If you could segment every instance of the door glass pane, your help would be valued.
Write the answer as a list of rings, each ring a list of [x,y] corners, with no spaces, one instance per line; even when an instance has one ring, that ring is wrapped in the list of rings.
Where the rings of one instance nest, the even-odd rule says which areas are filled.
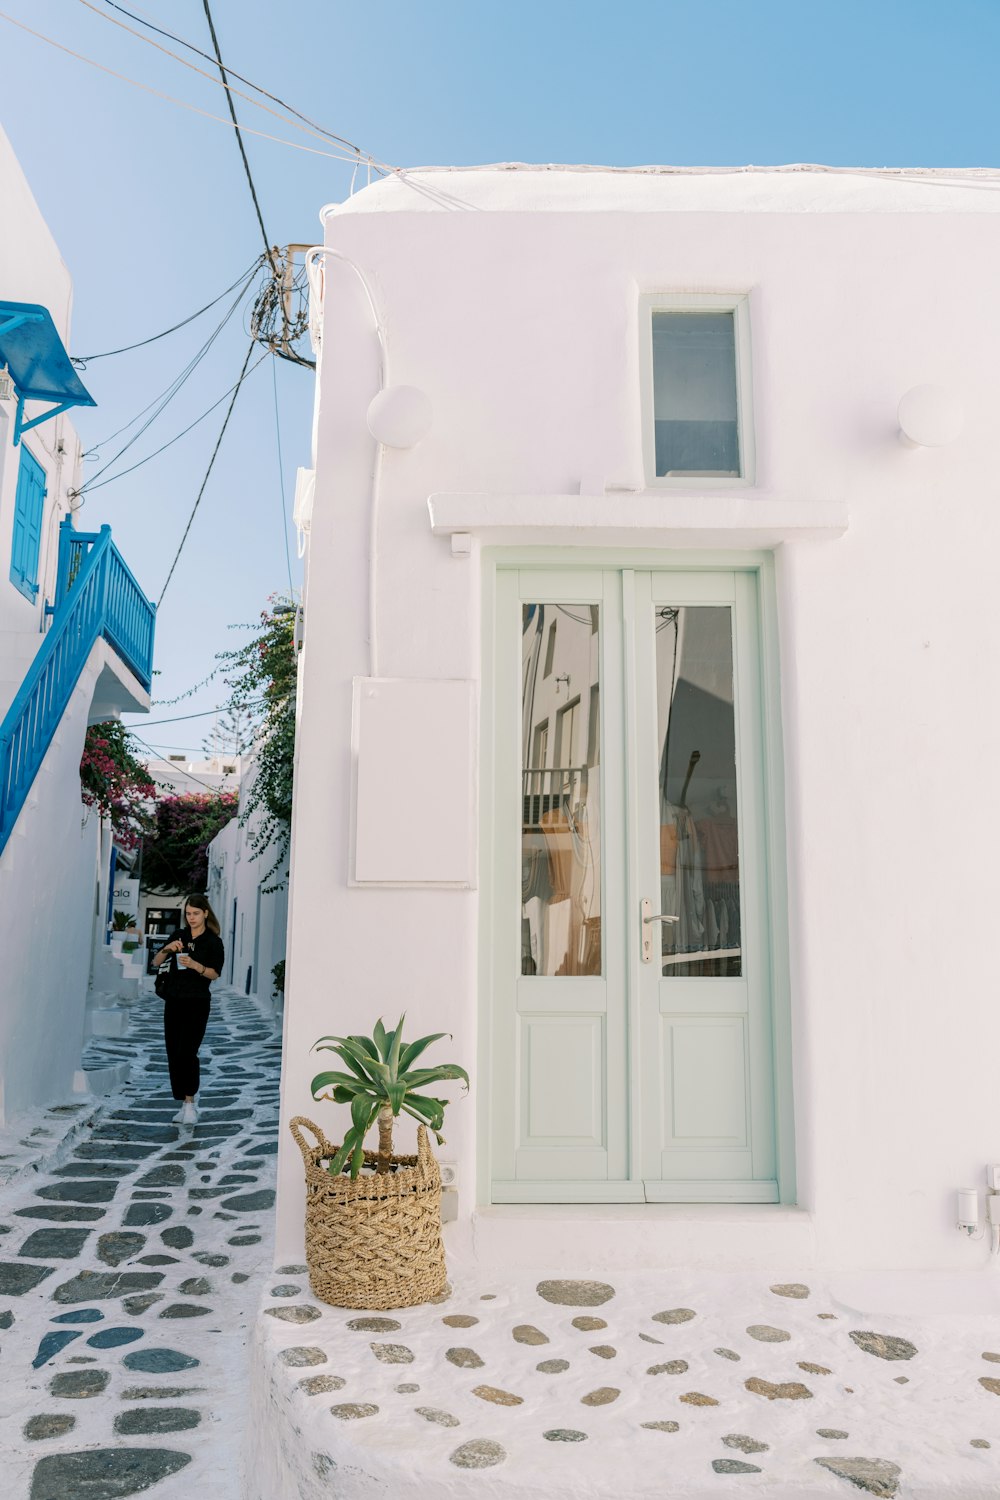
[[[657,606],[655,610],[659,779],[660,912],[670,919],[659,924],[663,976],[739,976],[742,970],[731,610],[724,606]],[[708,955],[695,961],[684,956],[693,954]]]
[[[521,973],[527,975],[600,975],[602,971],[601,929],[600,729],[599,720],[599,640],[598,607],[587,604],[529,603],[522,608],[522,828]]]
[[[731,311],[709,312],[654,312],[652,323],[655,437],[655,471],[658,476],[680,475],[738,477],[740,473],[734,315]]]

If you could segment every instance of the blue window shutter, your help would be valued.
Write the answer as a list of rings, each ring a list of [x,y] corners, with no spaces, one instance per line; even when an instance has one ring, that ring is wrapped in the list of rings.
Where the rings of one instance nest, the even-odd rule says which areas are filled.
[[[10,574],[11,580],[20,591],[33,600],[37,594],[43,511],[46,492],[44,471],[32,454],[22,447],[19,467],[14,516]]]

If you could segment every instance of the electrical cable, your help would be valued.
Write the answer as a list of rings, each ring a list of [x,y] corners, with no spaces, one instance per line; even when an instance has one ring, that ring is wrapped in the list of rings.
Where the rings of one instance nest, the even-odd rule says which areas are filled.
[[[231,791],[235,788],[222,786],[213,786],[186,768],[178,768],[178,774],[204,787],[207,791],[218,794],[224,791]],[[139,743],[149,750],[157,761],[164,760],[157,749],[146,741],[132,729],[131,732]]]
[[[201,711],[185,715],[163,718],[155,720],[144,718],[141,722],[144,727],[150,727],[181,722],[222,713],[228,711],[230,704],[224,704],[209,710]],[[249,709],[261,706],[267,702],[266,698],[248,700],[239,707]]]
[[[173,104],[232,129],[231,121],[119,72],[96,60],[70,48],[1,10],[0,19],[10,24],[66,54],[160,99]],[[238,128],[243,132],[308,153],[352,164],[358,159],[354,155],[348,156],[341,152],[327,151],[298,142],[290,140],[244,125]],[[381,170],[396,170],[389,167]],[[379,169],[373,160],[372,165]]]
[[[281,342],[277,347],[272,339],[267,341],[267,348],[293,362],[315,369],[315,363],[293,352],[289,347],[291,340],[302,332],[308,320],[301,317],[296,329],[290,328],[287,306],[282,291],[282,272],[279,266],[277,247],[272,244],[267,233],[260,204],[236,112],[232,89],[230,88],[210,7],[209,0],[203,0],[203,9],[208,24],[220,76],[227,91],[226,98],[244,171],[272,274],[272,279],[263,289],[254,308],[254,336],[259,337],[256,322],[262,302],[266,303],[269,293],[276,304],[281,318]]]
[[[159,609],[175,570],[209,479],[241,387],[246,377],[256,342],[252,340],[248,348],[240,376],[232,392],[232,396],[207,468],[171,566],[157,602],[157,609]]]
[[[281,528],[285,552],[290,595],[294,594],[294,586],[292,574],[288,536],[286,492],[283,471],[283,462],[276,374],[276,365],[272,363],[272,379],[274,399],[275,425],[280,494]]]
[[[150,427],[179,392],[210,349],[239,307],[250,284],[248,280],[220,323],[188,364],[163,392],[120,429],[88,451],[88,455],[97,452],[101,446],[114,440],[154,407],[152,414],[114,456],[110,459],[74,492],[74,496],[81,496],[93,488],[99,488],[135,470],[185,435],[227,397],[229,389],[192,423],[135,465],[98,483],[99,478],[128,451]]]
[[[203,9],[207,20],[221,80],[226,90],[226,98],[253,204],[267,255],[276,279],[278,274],[278,270],[274,255],[274,250],[267,234],[257,193],[253,180],[236,113],[232,92],[229,88],[216,32],[208,0],[203,0]]]
[[[214,402],[186,427],[158,448],[128,468],[110,476],[91,486],[95,489],[100,488],[127,476],[154,459],[189,433],[215,410],[231,395],[237,391],[242,381],[243,376],[236,384],[227,390]],[[257,370],[267,357],[266,351],[249,370],[248,375],[252,375]],[[77,494],[83,495],[85,490],[89,493],[90,485],[85,485]]]
[[[229,75],[276,103],[321,136],[334,141],[355,152],[358,160],[369,160],[377,170],[392,171],[383,163],[376,163],[371,157],[367,157],[356,144],[322,126],[277,96],[240,74],[230,67],[227,71]],[[106,4],[150,30],[173,41],[207,61],[216,61],[210,55],[188,41],[156,25],[148,19],[113,0],[105,0]],[[238,90],[232,90],[249,102],[263,108],[267,108]],[[188,67],[192,66],[167,49],[160,48],[167,54]],[[96,9],[88,0],[82,1],[91,9]],[[198,69],[194,69],[206,77],[210,76]],[[134,35],[130,28],[124,28]]]
[[[71,361],[78,370],[84,370],[90,362],[142,348],[188,325],[213,307],[238,286],[249,279],[261,265],[263,257],[258,257],[254,264],[210,302],[178,323],[158,334],[128,346],[87,356],[71,356]]]

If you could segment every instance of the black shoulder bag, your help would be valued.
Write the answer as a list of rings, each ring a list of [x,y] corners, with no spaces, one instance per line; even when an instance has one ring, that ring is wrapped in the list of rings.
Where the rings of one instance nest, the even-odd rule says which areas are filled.
[[[154,982],[154,987],[156,995],[164,1000],[173,998],[177,973],[176,955],[171,954],[168,962],[157,967]]]

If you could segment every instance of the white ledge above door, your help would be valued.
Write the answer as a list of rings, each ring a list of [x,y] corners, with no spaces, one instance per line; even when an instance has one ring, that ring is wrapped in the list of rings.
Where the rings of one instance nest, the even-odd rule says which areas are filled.
[[[788,541],[833,540],[843,535],[849,526],[847,501],[786,500],[765,496],[666,493],[649,490],[592,495],[570,494],[526,495],[478,493],[436,493],[427,498],[432,533],[443,536],[473,536],[484,544],[502,545],[643,546],[690,548],[770,549]]]

